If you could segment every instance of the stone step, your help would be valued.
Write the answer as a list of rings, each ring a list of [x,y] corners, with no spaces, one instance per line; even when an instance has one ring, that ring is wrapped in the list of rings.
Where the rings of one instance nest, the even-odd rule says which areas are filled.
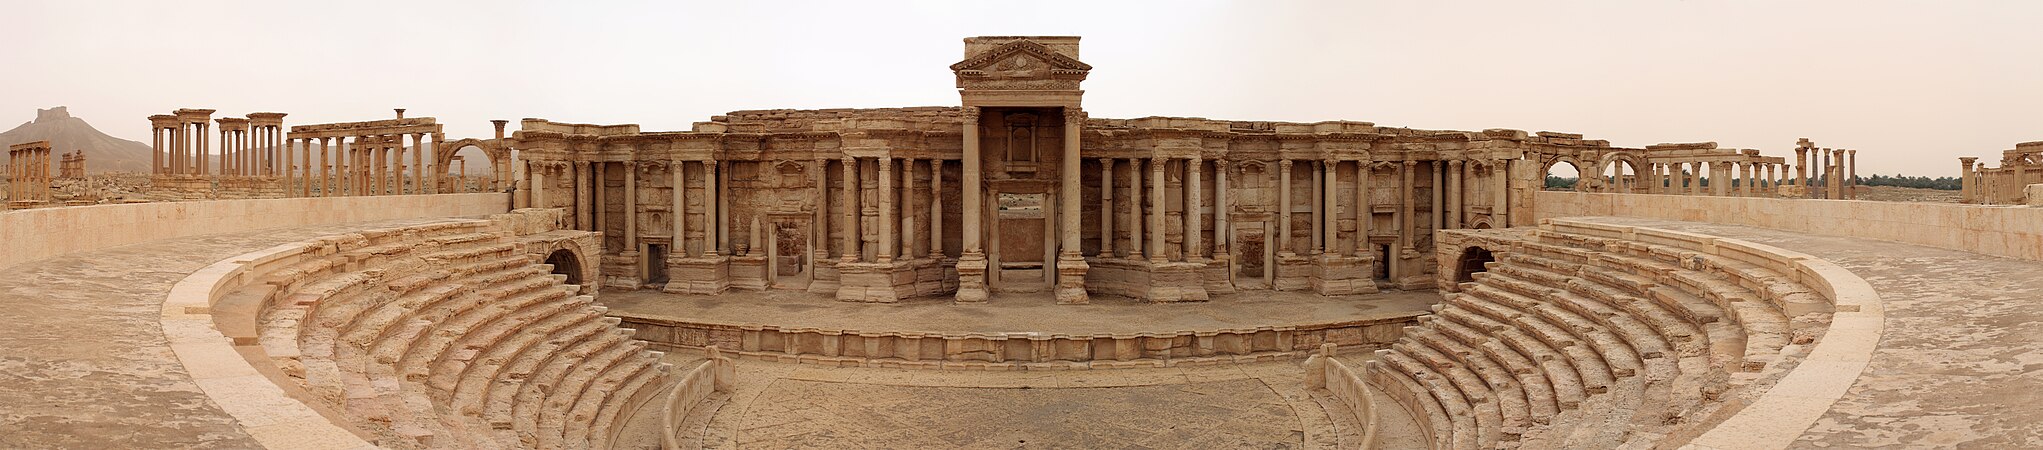
[[[1407,327],[1405,336],[1431,350],[1454,360],[1460,365],[1475,374],[1493,395],[1502,420],[1499,427],[1500,439],[1506,441],[1516,441],[1532,423],[1527,394],[1514,375],[1482,352],[1464,345],[1426,327]]]
[[[1427,347],[1402,340],[1390,347],[1394,353],[1417,361],[1445,379],[1456,389],[1468,404],[1476,420],[1477,446],[1484,448],[1491,448],[1504,439],[1501,407],[1496,394],[1478,375],[1451,358]]]
[[[532,375],[560,353],[588,345],[614,343],[616,336],[613,331],[620,320],[613,317],[603,317],[585,327],[573,328],[574,333],[558,335],[527,349],[497,373],[487,390],[480,413],[496,430],[512,430],[515,399],[528,383],[533,383]]]
[[[1554,389],[1545,375],[1545,370],[1529,356],[1503,343],[1499,339],[1456,322],[1437,316],[1428,316],[1426,322],[1430,331],[1466,347],[1476,350],[1515,376],[1526,401],[1529,418],[1535,423],[1545,423],[1559,411]]]
[[[1376,387],[1383,390],[1394,399],[1402,399],[1409,398],[1413,408],[1417,409],[1413,415],[1427,434],[1436,440],[1435,449],[1451,447],[1454,431],[1452,420],[1447,414],[1444,406],[1439,403],[1426,388],[1408,375],[1392,368],[1376,359],[1365,363],[1364,370],[1372,379],[1377,380]]]
[[[604,317],[605,308],[597,306],[564,313],[536,324],[531,332],[521,332],[502,342],[494,344],[464,368],[456,378],[443,381],[429,381],[435,388],[452,392],[452,403],[458,412],[466,416],[484,418],[493,398],[508,395],[500,392],[507,389],[513,393],[523,381],[523,374],[514,379],[510,371],[516,367],[527,367],[538,364],[535,360],[565,344],[593,335],[608,327],[618,319]],[[507,422],[502,424],[500,428],[509,428]],[[492,423],[492,428],[499,428],[497,424]],[[527,357],[528,354],[541,356]]]
[[[672,366],[665,363],[654,363],[636,374],[615,390],[606,393],[595,417],[588,427],[583,438],[584,445],[579,445],[571,438],[569,447],[598,449],[610,448],[610,436],[635,412],[649,402],[662,399],[673,385]],[[651,358],[657,361],[663,359],[662,352],[652,352]]]
[[[1453,294],[1448,296],[1453,303],[1442,309],[1438,314],[1445,319],[1475,330],[1482,330],[1506,346],[1531,358],[1554,389],[1557,408],[1561,410],[1575,409],[1590,393],[1580,379],[1580,372],[1566,354],[1552,347],[1548,343],[1529,336],[1514,326],[1485,315],[1458,306],[1467,299],[1451,299],[1462,294]]]
[[[1477,285],[1462,290],[1470,295],[1458,297],[1458,306],[1488,316],[1543,342],[1565,356],[1570,364],[1577,369],[1585,391],[1590,394],[1604,393],[1617,375],[1612,372],[1604,355],[1600,354],[1590,345],[1581,343],[1573,332],[1551,323],[1540,317],[1518,309],[1499,299],[1509,294],[1488,286]]]
[[[640,350],[624,356],[579,388],[580,393],[558,410],[564,411],[564,430],[560,436],[562,448],[586,448],[589,440],[589,431],[597,419],[600,409],[611,395],[622,393],[619,389],[623,388],[628,381],[635,378],[641,373],[652,371],[660,362],[650,357],[652,352]],[[549,410],[557,409],[549,404]]]
[[[632,338],[619,327],[590,341],[590,345],[567,349],[557,353],[536,372],[532,374],[514,399],[513,408],[515,423],[521,434],[536,433],[543,427],[552,427],[556,431],[547,434],[557,439],[562,418],[559,413],[571,405],[573,396],[579,395],[579,390],[585,383],[624,355],[641,351],[645,344]],[[542,445],[550,441],[541,439]]]
[[[1448,420],[1446,424],[1452,432],[1448,434],[1448,447],[1457,450],[1482,448],[1473,408],[1453,384],[1421,363],[1391,350],[1378,350],[1376,361],[1382,363],[1386,369],[1404,374],[1421,386],[1442,407]]]
[[[503,305],[493,305],[499,312],[494,314],[480,314],[476,311],[449,319],[424,342],[413,344],[422,351],[407,355],[400,363],[400,371],[408,381],[427,383],[442,376],[435,370],[447,370],[450,377],[457,377],[465,365],[489,346],[542,320],[586,306],[587,302],[557,291],[542,290],[525,296],[521,300]],[[458,366],[444,364],[448,362],[460,362]]]

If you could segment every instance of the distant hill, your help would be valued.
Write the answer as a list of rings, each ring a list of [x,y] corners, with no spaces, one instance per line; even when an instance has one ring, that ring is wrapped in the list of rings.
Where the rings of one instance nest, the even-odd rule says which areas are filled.
[[[72,117],[63,105],[47,109],[39,109],[35,120],[26,123],[0,134],[0,146],[47,140],[51,142],[53,153],[68,153],[83,149],[86,156],[88,173],[101,173],[115,171],[149,173],[152,161],[151,144],[116,138],[101,132],[83,119]],[[135,126],[141,126],[142,119],[135,119]],[[54,175],[56,169],[54,161],[51,170]]]

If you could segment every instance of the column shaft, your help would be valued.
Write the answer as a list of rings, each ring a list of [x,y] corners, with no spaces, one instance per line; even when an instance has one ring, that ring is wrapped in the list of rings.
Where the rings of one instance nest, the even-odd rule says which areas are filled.
[[[1165,158],[1153,158],[1150,163],[1150,170],[1151,184],[1149,193],[1151,208],[1149,220],[1150,235],[1149,240],[1149,257],[1152,261],[1159,262],[1165,261],[1164,239],[1165,215],[1166,206],[1165,201]]]
[[[1466,167],[1464,161],[1456,159],[1449,162],[1448,175],[1449,179],[1446,194],[1446,228],[1451,229],[1458,229],[1463,227],[1463,180]],[[1622,173],[1618,171],[1615,183],[1622,187]],[[1621,188],[1619,192],[1624,192]]]
[[[1110,158],[1101,158],[1101,201],[1100,230],[1100,248],[1098,257],[1104,258],[1116,255],[1114,230],[1115,214],[1114,195],[1114,160]]]
[[[1290,247],[1292,236],[1292,205],[1291,197],[1292,183],[1292,162],[1288,159],[1281,159],[1278,164],[1279,181],[1278,186],[1278,201],[1279,205],[1278,222],[1279,231],[1276,241],[1277,252],[1282,256],[1289,256],[1293,254]]]
[[[669,255],[681,255],[685,257],[695,256],[687,250],[686,242],[687,218],[685,171],[685,161],[675,160],[669,162],[669,174],[671,181],[670,197],[672,214]],[[536,196],[540,191],[540,181],[535,174],[533,182],[533,192]],[[535,199],[532,207],[541,207]]]
[[[861,256],[859,246],[861,238],[858,228],[860,212],[858,205],[858,183],[857,162],[855,158],[845,157],[840,164],[842,174],[840,185],[841,204],[844,211],[841,227],[842,243],[842,257],[844,262],[857,262]]]
[[[931,159],[929,163],[931,176],[930,184],[929,241],[929,254],[931,258],[940,261],[944,259],[943,239],[942,234],[943,230],[944,200],[942,196],[942,177],[944,162],[940,159]]]
[[[1186,191],[1185,258],[1188,262],[1204,259],[1202,246],[1203,220],[1201,209],[1203,205],[1202,192],[1204,187],[1202,182],[1203,160],[1197,157],[1187,160],[1185,181]]]
[[[1129,185],[1129,193],[1127,197],[1129,205],[1129,216],[1128,214],[1130,242],[1128,258],[1141,259],[1146,251],[1145,243],[1146,237],[1143,232],[1144,224],[1144,198],[1142,194],[1144,179],[1144,172],[1141,159],[1129,158],[1128,164],[1131,175]]]
[[[1360,257],[1370,255],[1369,241],[1373,225],[1373,207],[1370,202],[1369,193],[1371,172],[1368,160],[1361,160],[1356,162],[1357,170],[1353,203],[1355,209],[1356,231],[1354,250],[1354,255]]]

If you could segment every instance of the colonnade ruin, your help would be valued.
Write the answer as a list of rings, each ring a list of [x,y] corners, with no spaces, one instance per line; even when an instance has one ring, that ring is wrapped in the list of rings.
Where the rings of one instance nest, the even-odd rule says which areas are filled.
[[[483,150],[496,174],[479,187],[482,192],[509,188],[509,149],[502,143],[503,121],[495,121],[499,135],[493,139],[464,139],[447,143],[442,127],[432,118],[406,118],[400,107],[394,119],[292,126],[286,131],[282,113],[251,113],[245,118],[210,119],[214,109],[178,109],[171,114],[151,116],[155,168],[152,179],[157,190],[151,195],[163,199],[267,198],[434,194],[472,191],[463,175],[450,174],[458,150],[472,146]],[[209,119],[218,123],[221,147],[217,153],[209,149]]]
[[[48,141],[37,141],[8,146],[8,186],[7,209],[25,209],[41,206],[51,201],[50,184],[51,147]]]
[[[2043,141],[2018,143],[2014,149],[2003,151],[1999,167],[1988,167],[1976,157],[1960,157],[1961,170],[1962,201],[1966,203],[1991,204],[2024,204],[2035,205],[2043,201],[2043,187],[2034,186],[2043,183]]]

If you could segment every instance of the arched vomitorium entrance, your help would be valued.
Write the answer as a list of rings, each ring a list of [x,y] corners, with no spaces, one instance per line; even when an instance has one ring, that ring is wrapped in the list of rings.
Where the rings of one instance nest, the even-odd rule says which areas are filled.
[[[555,250],[546,257],[545,263],[552,266],[551,273],[566,275],[566,284],[580,285],[584,284],[582,275],[581,262],[577,256],[570,250],[564,248]]]
[[[1465,249],[1459,259],[1456,278],[1456,282],[1474,282],[1472,275],[1474,273],[1486,271],[1485,263],[1496,261],[1492,252],[1484,248],[1471,246]]]

